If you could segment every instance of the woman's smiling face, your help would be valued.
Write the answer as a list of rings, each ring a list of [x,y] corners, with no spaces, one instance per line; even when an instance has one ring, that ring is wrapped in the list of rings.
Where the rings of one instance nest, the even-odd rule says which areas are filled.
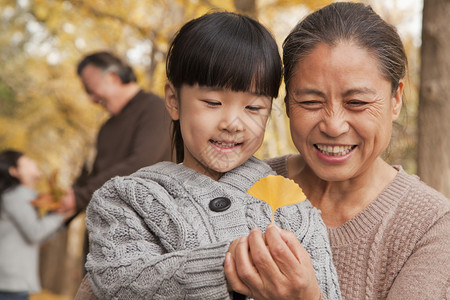
[[[403,82],[400,81],[398,89],[393,93],[390,81],[383,77],[377,61],[373,55],[365,49],[351,42],[341,42],[334,46],[321,43],[307,56],[297,63],[294,74],[289,83],[288,108],[292,138],[295,145],[308,165],[317,176],[327,181],[342,181],[350,179],[362,174],[372,166],[374,162],[388,146],[390,140],[393,121],[397,119],[401,109],[402,99]]]

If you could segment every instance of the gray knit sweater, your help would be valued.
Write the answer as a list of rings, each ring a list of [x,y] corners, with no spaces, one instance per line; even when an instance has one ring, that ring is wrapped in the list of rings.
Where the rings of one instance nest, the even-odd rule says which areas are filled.
[[[230,299],[223,268],[224,257],[230,242],[241,236],[249,234],[251,228],[257,227],[264,231],[271,218],[271,208],[265,203],[248,195],[247,190],[259,179],[273,173],[269,166],[255,158],[251,158],[244,164],[224,174],[218,182],[189,168],[169,162],[164,162],[142,169],[130,176],[113,178],[95,193],[87,210],[87,226],[90,236],[90,251],[86,264],[92,289],[100,299]],[[320,287],[328,299],[341,299],[340,293],[325,226],[317,209],[313,208],[308,200],[299,204],[282,207],[275,215],[275,223],[280,227],[294,232],[311,256]],[[210,200],[223,196],[231,201],[231,205],[227,210],[220,212],[213,211],[209,208]]]

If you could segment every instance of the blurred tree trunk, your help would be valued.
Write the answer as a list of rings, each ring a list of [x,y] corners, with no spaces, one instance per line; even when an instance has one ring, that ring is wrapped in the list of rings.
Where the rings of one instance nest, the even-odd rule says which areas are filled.
[[[421,76],[420,95],[418,113],[418,173],[422,180],[446,195],[450,198],[450,77],[450,26],[449,22],[450,10],[450,0],[445,0],[424,0],[421,57]]]
[[[66,251],[67,237],[67,229],[63,229],[54,236],[51,239],[41,246],[40,257],[41,280],[42,288],[57,294],[64,294],[64,281],[66,270],[65,262],[67,259]]]
[[[74,298],[82,279],[83,273],[83,255],[82,251],[84,240],[85,227],[84,222],[85,219],[84,212],[72,220],[68,226],[61,230],[41,247],[40,256],[40,273],[42,288],[55,294],[61,295]]]

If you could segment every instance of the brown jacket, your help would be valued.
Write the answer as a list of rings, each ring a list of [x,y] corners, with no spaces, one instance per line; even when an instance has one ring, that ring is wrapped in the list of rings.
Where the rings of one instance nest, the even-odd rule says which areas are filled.
[[[119,114],[111,117],[100,129],[97,141],[97,153],[91,174],[84,169],[74,186],[75,197],[78,211],[84,210],[88,204],[94,191],[103,185],[106,181],[115,176],[122,176],[131,174],[139,169],[171,158],[170,149],[170,117],[166,111],[164,101],[155,95],[141,90],[129,101]]]

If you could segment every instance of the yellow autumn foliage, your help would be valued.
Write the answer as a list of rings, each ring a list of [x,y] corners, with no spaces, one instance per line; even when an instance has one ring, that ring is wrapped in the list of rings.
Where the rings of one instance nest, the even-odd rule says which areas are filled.
[[[0,149],[11,147],[18,148],[37,158],[46,174],[50,174],[57,168],[63,186],[69,186],[85,161],[90,162],[95,154],[95,140],[98,129],[107,116],[100,108],[90,103],[76,75],[76,65],[85,54],[100,50],[109,50],[128,60],[136,72],[142,87],[162,96],[165,82],[165,59],[171,39],[183,23],[207,12],[218,10],[236,11],[236,3],[241,4],[246,1],[252,4],[252,0],[199,1],[185,0],[151,1],[85,0],[76,1],[54,0],[17,1],[0,0],[3,21],[0,25],[0,84],[4,84],[14,96],[5,96],[0,89]],[[294,25],[309,12],[333,1],[327,0],[257,0],[253,5],[244,5],[256,9],[252,14],[271,30],[281,48],[282,41]],[[274,99],[273,108],[262,146],[255,155],[260,158],[264,158],[296,152],[289,133],[289,126],[283,101],[285,89],[282,85],[278,99]],[[392,151],[398,158],[405,157],[405,151]],[[409,141],[400,147],[407,149],[412,148]]]

